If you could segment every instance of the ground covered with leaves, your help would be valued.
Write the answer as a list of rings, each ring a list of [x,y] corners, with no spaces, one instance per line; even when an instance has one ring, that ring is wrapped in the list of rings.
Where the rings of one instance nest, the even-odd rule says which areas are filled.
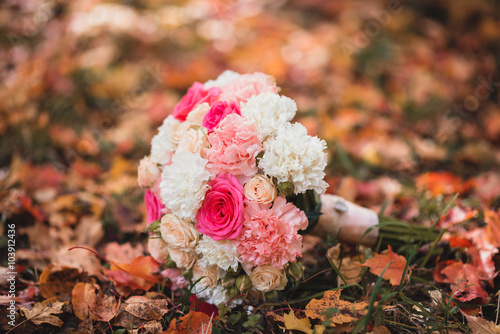
[[[497,1],[467,0],[459,3],[443,1],[240,1],[220,0],[164,1],[152,0],[119,2],[89,1],[6,0],[0,7],[0,155],[1,267],[0,326],[3,333],[280,333],[284,331],[296,333],[499,333],[500,210],[500,6]],[[405,221],[427,229],[429,238],[420,242],[402,233],[394,243],[383,235],[372,249],[305,235],[302,260],[305,273],[269,300],[250,299],[243,306],[215,308],[191,295],[189,285],[174,291],[172,283],[158,274],[165,268],[148,256],[143,190],[136,185],[138,161],[150,151],[150,138],[192,82],[213,79],[226,68],[241,72],[262,71],[275,77],[284,94],[296,100],[299,111],[296,119],[328,143],[329,162],[327,173],[328,191],[379,212],[381,223]]]

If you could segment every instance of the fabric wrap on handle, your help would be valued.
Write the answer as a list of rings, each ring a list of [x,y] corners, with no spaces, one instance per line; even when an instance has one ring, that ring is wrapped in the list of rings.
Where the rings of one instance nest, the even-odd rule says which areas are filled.
[[[376,244],[379,233],[378,228],[373,229],[363,237],[367,229],[379,223],[378,216],[376,212],[370,209],[362,207],[346,200],[342,197],[329,194],[321,195],[321,215],[316,225],[308,232],[312,235],[320,236],[324,238],[329,235],[333,238],[337,239],[341,242],[356,245],[361,241],[361,244],[370,247]]]

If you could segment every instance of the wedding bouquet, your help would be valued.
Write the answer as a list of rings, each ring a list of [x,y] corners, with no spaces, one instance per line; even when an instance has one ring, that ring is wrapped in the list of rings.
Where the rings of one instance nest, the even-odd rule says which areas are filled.
[[[276,290],[283,290],[292,277],[298,280],[302,271],[296,260],[301,256],[302,236],[298,233],[308,228],[308,218],[315,219],[315,212],[303,212],[295,203],[306,203],[308,198],[317,198],[310,207],[319,212],[319,196],[327,187],[324,170],[327,163],[326,144],[323,140],[308,135],[305,127],[298,123],[291,123],[298,108],[292,99],[278,94],[279,90],[272,77],[262,73],[240,74],[226,70],[217,79],[202,83],[195,82],[165,120],[152,140],[151,154],[141,160],[138,172],[139,185],[146,187],[145,198],[152,236],[149,242],[149,251],[156,260],[170,262],[193,278],[193,292],[210,303],[219,305],[228,301],[237,302],[250,290],[269,295]]]

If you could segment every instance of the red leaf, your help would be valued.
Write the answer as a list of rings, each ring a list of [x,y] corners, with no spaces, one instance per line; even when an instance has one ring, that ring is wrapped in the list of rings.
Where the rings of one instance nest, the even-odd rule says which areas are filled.
[[[479,276],[477,268],[469,264],[464,264],[461,262],[455,262],[440,271],[445,277],[444,283],[449,283],[453,294],[456,293],[455,298],[463,302],[467,302],[476,299],[482,304],[486,303],[488,294],[483,288],[480,281],[485,279]]]

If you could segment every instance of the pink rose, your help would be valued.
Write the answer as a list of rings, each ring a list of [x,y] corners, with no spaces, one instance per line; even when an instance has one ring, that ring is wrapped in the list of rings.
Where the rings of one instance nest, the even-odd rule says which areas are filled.
[[[216,126],[217,127],[220,121],[224,119],[227,115],[235,113],[236,114],[241,115],[240,108],[238,104],[234,102],[216,101],[212,106],[208,112],[204,117],[202,125],[207,129],[210,134]]]
[[[148,188],[145,192],[144,197],[148,221],[148,225],[155,221],[161,219],[162,214],[162,210],[166,207],[162,204],[161,200],[150,190]]]
[[[258,72],[251,74],[245,74],[240,76],[223,87],[219,100],[242,102],[246,102],[251,97],[255,95],[259,95],[260,93],[267,92],[277,93],[278,91],[274,78],[268,75]]]
[[[291,203],[287,203],[285,197],[277,196],[273,204],[263,204],[253,201],[247,201],[244,210],[245,222],[242,231],[238,238],[234,241],[240,254],[242,260],[255,266],[271,265],[273,267],[282,269],[285,264],[289,262],[295,262],[297,258],[301,256],[302,238],[298,231],[307,227],[308,222],[304,212]]]
[[[208,137],[211,148],[205,151],[208,162],[207,166],[213,174],[217,174],[227,172],[237,176],[241,175],[252,176],[259,170],[256,163],[256,157],[263,149],[261,142],[262,138],[256,129],[253,123],[236,114],[230,114],[224,118]]]
[[[236,177],[228,173],[222,173],[213,180],[209,182],[210,189],[206,194],[204,201],[196,216],[197,220],[196,227],[198,231],[216,240],[233,239],[238,237],[242,228],[244,220],[243,209],[244,202],[243,187],[238,181]]]
[[[186,94],[178,103],[175,107],[173,111],[172,116],[179,120],[184,121],[188,115],[191,110],[199,104],[206,102],[212,104],[217,98],[220,94],[220,88],[216,87],[209,88],[208,90],[204,90],[204,85],[198,82],[194,82],[192,86],[188,90]]]

